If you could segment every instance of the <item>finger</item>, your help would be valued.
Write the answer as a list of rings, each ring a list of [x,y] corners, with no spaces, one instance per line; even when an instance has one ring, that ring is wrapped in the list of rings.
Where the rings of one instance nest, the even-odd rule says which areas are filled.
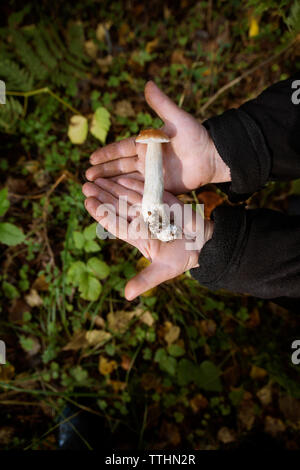
[[[132,278],[127,284],[125,288],[125,296],[127,300],[132,300],[143,293],[152,288],[167,280],[168,276],[161,270],[161,266],[155,263],[154,262],[142,271]]]
[[[134,173],[129,173],[125,175],[124,177],[128,178],[132,178],[144,182],[144,178],[143,174],[142,174],[138,172],[132,172]],[[124,176],[116,176],[115,176],[110,178],[111,180],[115,181],[119,180],[117,179]]]
[[[120,176],[121,177],[116,177],[115,180],[118,184],[133,191],[138,194],[139,194],[140,198],[143,194],[144,190],[144,182],[130,177]]]
[[[178,117],[178,120],[182,111],[165,93],[161,91],[158,87],[153,81],[149,81],[146,85],[144,91],[146,100],[149,105],[158,115],[163,121],[172,121],[175,125]]]
[[[93,166],[89,168],[86,172],[86,178],[91,181],[93,181],[97,178],[102,177],[110,177],[114,176],[133,172],[138,171],[138,156],[124,158]]]
[[[141,204],[142,200],[141,194],[143,194],[138,191],[134,191],[134,187],[123,185],[122,184],[111,179],[98,178],[94,181],[96,185],[112,194],[115,198],[123,197],[127,197],[128,203],[132,205],[135,204]]]
[[[94,219],[98,222],[108,231],[115,236],[129,243],[134,246],[136,246],[136,243],[128,238],[128,222],[122,217],[116,215],[115,209],[107,204],[103,204],[99,202],[99,200],[93,197],[90,197],[85,200],[85,206],[87,210]]]
[[[102,148],[97,149],[91,156],[90,159],[91,164],[95,165],[114,160],[124,157],[128,157],[133,156],[137,154],[135,141],[135,137],[131,137],[121,141],[110,144]]]
[[[120,216],[129,221],[133,220],[133,214],[129,214],[129,210],[131,202],[129,200],[127,194],[125,194],[125,188],[123,188],[124,192],[123,197],[121,194],[113,195],[109,189],[106,190],[96,184],[92,183],[85,183],[85,184],[82,190],[86,197],[91,197],[95,198],[99,201],[104,204],[108,204],[114,207],[116,214]],[[130,199],[138,202],[134,202],[131,204],[141,204],[141,198],[138,194],[134,193],[130,195]],[[126,195],[128,199],[123,199]],[[129,189],[127,192],[129,193]],[[136,195],[136,197],[133,196]]]

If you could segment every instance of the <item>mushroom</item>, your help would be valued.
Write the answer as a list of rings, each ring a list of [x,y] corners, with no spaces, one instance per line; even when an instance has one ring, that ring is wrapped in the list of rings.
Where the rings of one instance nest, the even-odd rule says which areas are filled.
[[[135,139],[137,143],[147,144],[147,149],[145,163],[145,173],[144,190],[142,202],[142,216],[150,231],[156,238],[164,242],[170,241],[180,237],[181,233],[179,228],[175,225],[170,223],[170,219],[169,215],[166,211],[163,201],[164,184],[163,177],[162,148],[162,144],[170,142],[169,137],[160,130],[151,129],[141,131]]]

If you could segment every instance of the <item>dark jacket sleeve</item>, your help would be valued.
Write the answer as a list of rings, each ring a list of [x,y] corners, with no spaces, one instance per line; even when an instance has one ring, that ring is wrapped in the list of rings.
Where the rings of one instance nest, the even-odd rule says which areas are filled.
[[[300,72],[289,79],[276,83],[267,89],[255,99],[248,101],[238,109],[231,109],[220,115],[207,120],[203,124],[208,130],[221,157],[229,167],[231,171],[231,182],[229,190],[230,194],[235,195],[250,194],[262,188],[268,180],[284,180],[300,178],[300,104],[296,104],[297,100],[292,100],[292,96],[299,97],[296,89],[292,87],[296,80],[300,80]]]
[[[268,299],[280,297],[300,297],[300,216],[288,216],[280,212],[267,209],[247,210],[243,207],[220,206],[213,211],[214,229],[212,239],[205,244],[199,256],[199,268],[192,269],[191,273],[202,285],[214,290],[222,288],[237,293],[247,293],[259,297]]]
[[[288,216],[282,213],[266,209],[248,210],[240,207],[217,207],[213,213],[214,229],[213,238],[204,245],[199,258],[199,268],[192,269],[191,274],[203,285],[213,290],[223,288],[236,293],[246,293],[266,299],[283,298],[300,298],[300,216]],[[231,170],[231,182],[227,191],[231,200],[240,200],[263,187],[268,180],[300,178],[300,104],[293,103],[292,96],[296,89],[292,87],[293,82],[300,79],[300,73],[290,79],[277,83],[266,90],[257,98],[246,103],[239,108],[230,110],[221,115],[208,120],[204,124],[208,130],[222,158]]]

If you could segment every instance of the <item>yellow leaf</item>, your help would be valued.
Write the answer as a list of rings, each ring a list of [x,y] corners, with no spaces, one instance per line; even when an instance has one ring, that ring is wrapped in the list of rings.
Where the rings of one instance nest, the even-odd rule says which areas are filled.
[[[107,134],[110,127],[110,113],[103,107],[98,107],[93,115],[91,124],[90,131],[94,137],[101,141],[102,144],[104,144],[106,139]]]
[[[84,44],[85,50],[88,56],[92,58],[93,59],[95,59],[97,55],[98,49],[98,48],[94,41],[92,40],[86,40]]]
[[[100,356],[99,359],[99,363],[98,368],[99,372],[103,375],[108,375],[112,373],[117,367],[117,364],[115,360],[110,361],[106,358],[104,356]]]
[[[77,331],[70,340],[63,348],[64,351],[68,351],[71,350],[76,351],[81,349],[82,348],[87,346],[86,333],[85,329],[82,331]]]
[[[15,373],[15,369],[13,365],[7,364],[5,365],[0,365],[0,380],[5,382],[10,381],[13,377]]]
[[[146,45],[146,52],[151,53],[157,48],[159,42],[158,38],[156,38],[151,41],[149,41]]]
[[[266,370],[262,368],[255,365],[252,365],[250,373],[250,377],[255,380],[257,380],[265,378],[267,375],[268,374]]]
[[[130,312],[121,310],[123,311],[110,312],[107,316],[108,326],[113,332],[120,333],[124,333],[127,329],[131,320],[135,317],[135,312],[133,311]]]
[[[175,342],[179,337],[180,333],[180,329],[179,327],[175,325],[171,325],[164,337],[165,340],[168,344],[169,345]]]
[[[102,41],[104,41],[106,33],[110,28],[112,23],[111,22],[108,22],[104,23],[100,23],[97,25],[96,32],[96,36],[97,40]]]
[[[251,16],[250,19],[249,29],[249,33],[248,33],[250,38],[253,37],[257,36],[259,33],[259,26],[257,18],[256,18],[253,16]]]
[[[81,144],[85,142],[87,136],[88,130],[88,124],[87,120],[84,116],[78,115],[73,115],[70,120],[68,131],[68,136],[70,140],[73,144]]]

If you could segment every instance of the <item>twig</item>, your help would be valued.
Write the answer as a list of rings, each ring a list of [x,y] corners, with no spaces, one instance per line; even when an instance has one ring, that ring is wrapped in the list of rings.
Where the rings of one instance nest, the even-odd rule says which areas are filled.
[[[204,113],[212,103],[214,103],[220,95],[237,84],[245,78],[250,75],[258,69],[263,67],[281,55],[289,49],[299,40],[297,36],[290,44],[280,51],[270,57],[264,61],[260,63],[248,70],[238,77],[234,79],[222,87],[210,98],[208,100],[200,109],[199,115]]]
[[[6,91],[6,95],[15,96],[20,96],[24,97],[24,101],[23,114],[25,117],[27,110],[28,98],[32,96],[39,95],[37,94],[47,93],[73,112],[73,113],[77,114],[82,115],[82,113],[70,105],[64,100],[61,98],[48,87],[43,87],[45,88],[42,88],[26,92],[10,91]]]

